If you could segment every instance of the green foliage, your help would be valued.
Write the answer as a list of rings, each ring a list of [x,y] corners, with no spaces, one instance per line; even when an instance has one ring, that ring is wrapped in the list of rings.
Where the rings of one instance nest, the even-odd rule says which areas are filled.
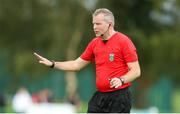
[[[116,21],[116,29],[128,35],[132,39],[135,44],[137,48],[143,76],[142,80],[152,79],[150,80],[158,79],[158,75],[163,74],[169,74],[168,76],[176,82],[178,82],[180,71],[179,73],[180,61],[178,60],[179,56],[178,50],[180,50],[179,43],[180,41],[178,37],[179,35],[179,15],[178,11],[180,10],[178,0],[173,2],[174,1],[156,0],[119,0],[109,1],[99,0],[97,6],[98,7],[105,7],[110,9],[114,13]],[[164,15],[170,16],[172,23],[171,24],[163,23]],[[159,16],[158,20],[154,18],[151,14],[155,12]],[[165,2],[170,4],[167,5],[172,5],[171,9],[166,9]]]
[[[50,59],[61,60],[65,60],[67,57],[67,50],[72,44],[71,40],[79,36],[81,37],[76,44],[80,44],[78,49],[72,49],[68,52],[74,51],[80,55],[89,41],[93,38],[93,32],[91,22],[91,14],[93,11],[86,9],[83,1],[63,0],[0,0],[0,43],[1,61],[4,61],[3,65],[3,69],[13,76],[13,80],[16,80],[25,74],[29,75],[33,80],[39,78],[48,72],[47,68],[39,65],[34,58],[33,53],[35,51]],[[170,15],[174,21],[172,25],[167,25],[153,19],[151,16],[152,10],[160,14],[166,14],[162,7],[165,0],[98,0],[95,8],[104,7],[108,8],[114,13],[116,21],[115,27],[117,31],[120,31],[128,35],[136,45],[139,56],[139,60],[142,67],[142,75],[151,76],[150,78],[158,78],[158,74],[164,73],[171,74],[174,79],[178,82],[180,72],[179,71],[179,61],[180,55],[177,50],[180,50],[179,42],[179,19],[178,15],[179,7],[179,1],[177,0],[176,8],[177,12],[170,12]],[[2,56],[3,53],[7,56]]]
[[[57,3],[52,3],[56,1],[46,0],[48,1],[34,0],[20,0],[16,1],[12,0],[1,0],[0,7],[1,12],[0,19],[1,26],[0,35],[1,40],[0,41],[0,46],[1,51],[5,51],[9,58],[4,58],[7,62],[7,67],[13,75],[20,75],[25,72],[29,74],[35,74],[40,72],[44,72],[43,68],[33,67],[38,64],[33,63],[37,61],[34,60],[33,53],[34,51],[38,52],[44,56],[54,59],[62,59],[66,57],[66,50],[68,42],[73,38],[72,34],[75,29],[78,29],[77,21],[81,19],[80,14],[87,14],[87,11],[83,8],[82,4],[76,2],[70,1],[57,1]],[[81,13],[78,12],[82,9]]]

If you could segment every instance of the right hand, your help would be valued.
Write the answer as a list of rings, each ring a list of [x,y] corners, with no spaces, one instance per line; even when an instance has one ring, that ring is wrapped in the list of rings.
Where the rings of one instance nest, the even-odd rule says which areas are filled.
[[[51,66],[53,63],[49,60],[45,58],[34,52],[34,54],[38,60],[40,64],[43,64],[47,66]]]

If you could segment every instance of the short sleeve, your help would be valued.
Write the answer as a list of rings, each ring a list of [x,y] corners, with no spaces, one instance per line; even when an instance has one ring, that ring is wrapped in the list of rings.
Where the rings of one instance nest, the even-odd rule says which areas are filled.
[[[124,58],[126,62],[131,62],[139,60],[138,59],[138,58],[137,54],[136,49],[132,41],[128,38],[126,40],[125,39],[123,43],[122,46],[123,44],[122,53]]]
[[[85,50],[81,55],[80,57],[84,60],[89,61],[94,61],[94,57],[93,48],[94,47],[93,44],[94,46],[93,41],[91,41],[88,45]]]

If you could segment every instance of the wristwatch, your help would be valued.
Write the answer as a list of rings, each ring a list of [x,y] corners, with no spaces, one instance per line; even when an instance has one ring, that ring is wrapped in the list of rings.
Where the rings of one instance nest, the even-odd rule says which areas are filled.
[[[52,62],[52,65],[48,67],[53,68],[54,68],[55,64],[55,61],[53,60],[49,60]]]
[[[123,86],[125,82],[124,78],[119,78],[122,84]]]

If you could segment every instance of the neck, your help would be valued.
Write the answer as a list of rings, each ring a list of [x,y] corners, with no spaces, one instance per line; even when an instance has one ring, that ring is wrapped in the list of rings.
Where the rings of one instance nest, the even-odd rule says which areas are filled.
[[[110,37],[116,33],[116,31],[114,30],[109,30],[107,33],[102,36],[102,39],[105,40],[109,40]]]

